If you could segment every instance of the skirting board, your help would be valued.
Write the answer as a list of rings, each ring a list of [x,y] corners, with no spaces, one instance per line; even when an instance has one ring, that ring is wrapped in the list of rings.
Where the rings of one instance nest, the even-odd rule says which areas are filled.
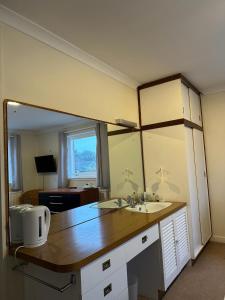
[[[225,236],[213,235],[210,240],[211,241],[221,243],[225,243]]]

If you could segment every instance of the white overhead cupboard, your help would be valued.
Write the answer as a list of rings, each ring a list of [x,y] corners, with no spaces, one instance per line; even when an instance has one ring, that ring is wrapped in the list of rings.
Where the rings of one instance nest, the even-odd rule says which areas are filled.
[[[159,195],[163,201],[187,201],[189,230],[191,250],[191,256],[194,260],[211,236],[211,228],[210,211],[208,191],[204,144],[202,128],[201,108],[199,95],[189,87],[182,83],[181,78],[164,83],[144,88],[139,90],[142,127],[144,166],[146,190]],[[169,121],[169,127],[161,124]],[[158,127],[156,123],[160,123]]]
[[[143,126],[156,123],[180,119],[184,118],[185,119],[202,126],[202,122],[200,100],[200,96],[190,88],[183,84],[181,79],[177,79],[156,85],[146,88],[140,90],[141,121]]]

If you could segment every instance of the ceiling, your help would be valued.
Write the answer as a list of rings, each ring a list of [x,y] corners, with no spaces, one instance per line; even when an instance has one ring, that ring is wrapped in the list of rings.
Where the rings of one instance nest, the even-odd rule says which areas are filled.
[[[204,93],[225,90],[225,0],[217,0],[119,0],[64,0],[0,0],[2,4],[45,28],[127,75],[141,84],[150,81],[169,75],[181,72]]]
[[[64,126],[68,127],[72,126],[78,126],[87,124],[89,125],[93,122],[93,125],[95,122],[87,119],[73,116],[67,114],[54,112],[49,110],[36,108],[29,106],[25,105],[13,106],[8,103],[8,118],[7,116],[8,122],[8,128],[11,130],[28,130],[35,131],[51,129],[57,127]]]

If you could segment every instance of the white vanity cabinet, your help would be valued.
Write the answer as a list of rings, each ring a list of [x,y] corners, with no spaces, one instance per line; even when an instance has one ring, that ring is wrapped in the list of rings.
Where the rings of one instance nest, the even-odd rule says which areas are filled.
[[[146,125],[178,119],[182,119],[183,118],[191,121],[201,126],[202,124],[201,112],[200,99],[199,95],[191,89],[182,83],[181,79],[178,79],[145,88],[140,90],[140,100],[141,110],[142,126]]]
[[[127,289],[127,275],[125,253],[124,248],[124,244],[111,251],[85,266],[80,270],[80,280],[82,300],[105,299],[116,299],[117,296],[125,290]]]
[[[127,263],[128,262],[136,256],[143,251],[157,240],[159,239],[159,233],[158,226],[157,223],[146,230],[136,236],[124,244],[125,258]]]
[[[186,207],[161,221],[159,227],[160,225],[161,246],[163,266],[163,277],[164,281],[163,288],[166,291],[169,286],[181,271],[190,259],[189,243],[188,236],[188,229]]]
[[[127,241],[86,265],[79,270],[69,273],[62,273],[54,272],[32,264],[25,265],[23,272],[31,275],[32,279],[28,276],[25,280],[25,300],[85,300],[129,300],[128,276],[135,276],[139,279],[138,288],[138,292],[142,295],[156,299],[158,294],[158,289],[166,291],[168,287],[180,272],[190,258],[189,247],[186,207],[178,210],[161,221],[138,233]],[[71,275],[73,275],[74,280],[72,285],[62,292],[58,290],[69,283],[71,279]]]
[[[129,300],[128,292],[127,269],[127,263],[159,239],[159,233],[158,224],[156,224],[143,231],[120,246],[114,249],[105,255],[97,259],[93,262],[82,268],[80,272],[81,280],[81,286],[82,300],[105,299],[110,299]]]
[[[80,271],[74,272],[76,280],[74,285],[64,292],[62,293],[33,280],[27,279],[25,281],[25,299],[28,300],[32,299],[37,300],[73,300],[77,299],[82,300],[129,300],[128,287],[127,263],[133,258],[152,245],[155,241],[159,240],[159,229],[158,224],[155,224],[138,234],[129,240],[81,268]],[[24,271],[57,287],[63,286],[69,280],[71,273],[56,273],[31,264],[27,265]]]
[[[127,271],[124,248],[122,244],[108,253],[97,259],[81,269],[80,271],[72,272],[75,276],[75,283],[65,291],[61,293],[32,279],[25,278],[25,300],[72,300],[114,300],[118,299],[123,300],[129,300],[128,289]],[[57,287],[62,287],[69,281],[71,273],[60,273],[51,271],[32,264],[24,267],[24,271],[29,274],[40,279],[44,282],[49,283]]]

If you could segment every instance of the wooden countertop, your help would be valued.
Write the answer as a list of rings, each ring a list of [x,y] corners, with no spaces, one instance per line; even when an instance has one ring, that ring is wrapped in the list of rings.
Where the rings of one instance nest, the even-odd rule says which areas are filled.
[[[68,272],[78,270],[89,263],[143,231],[186,205],[186,203],[177,202],[166,208],[156,213],[148,214],[131,212],[123,208],[115,210],[104,210],[104,213],[96,212],[97,217],[89,221],[88,218],[94,209],[87,205],[83,208],[82,212],[86,217],[80,216],[85,221],[73,227],[73,223],[66,219],[66,216],[73,219],[73,215],[76,216],[80,208],[76,208],[72,210],[52,217],[52,227],[46,244],[36,248],[22,248],[17,251],[17,257],[56,272]],[[13,249],[10,250],[11,254],[14,253]],[[68,224],[71,224],[68,229]],[[55,226],[57,229],[53,230]]]
[[[51,222],[50,226],[49,235],[56,232],[67,229],[70,227],[78,225],[99,217],[105,214],[110,213],[118,209],[100,209],[92,207],[92,206],[97,202],[85,205],[56,214],[51,216]]]

